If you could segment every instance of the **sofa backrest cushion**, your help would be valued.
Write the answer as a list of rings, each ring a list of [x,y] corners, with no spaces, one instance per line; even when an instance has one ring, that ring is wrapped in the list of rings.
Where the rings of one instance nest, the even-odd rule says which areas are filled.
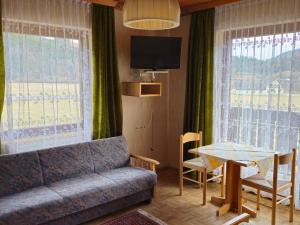
[[[32,188],[43,185],[43,179],[42,172],[39,160],[38,153],[36,152],[27,152],[25,153],[14,154],[8,155],[4,155],[0,156],[0,197],[3,196],[16,193],[21,192],[27,189]]]
[[[95,168],[95,172],[102,172],[121,167],[126,166],[129,164],[129,156],[127,144],[125,138],[122,136],[117,136],[119,137],[115,137],[97,140],[90,142],[90,148],[93,158]]]
[[[94,172],[94,168],[91,153],[89,149],[89,143],[81,143],[72,145],[64,146],[43,150],[38,151],[42,168],[44,179],[45,184],[56,182],[64,179],[76,177],[82,175],[88,174]]]

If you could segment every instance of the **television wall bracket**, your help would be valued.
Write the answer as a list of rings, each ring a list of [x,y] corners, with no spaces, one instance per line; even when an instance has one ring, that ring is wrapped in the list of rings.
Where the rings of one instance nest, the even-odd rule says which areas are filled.
[[[156,80],[155,79],[155,76],[159,74],[168,74],[169,72],[169,70],[141,70],[140,72],[140,76],[142,79],[143,75],[150,75],[148,74],[152,75],[152,81]]]

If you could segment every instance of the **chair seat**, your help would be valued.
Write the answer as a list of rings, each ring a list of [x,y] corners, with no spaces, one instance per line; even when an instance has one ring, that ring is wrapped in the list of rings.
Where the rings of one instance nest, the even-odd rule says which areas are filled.
[[[242,184],[247,186],[255,188],[259,188],[259,189],[267,192],[272,193],[273,187],[273,179],[268,177],[265,177],[259,174],[257,174],[252,176],[251,176],[242,180]],[[290,187],[291,187],[292,183],[290,181],[282,180],[278,180],[277,183],[277,190],[280,191],[284,190]]]
[[[187,168],[198,170],[204,170],[206,167],[205,163],[201,157],[197,157],[199,158],[194,158],[183,162],[183,166]]]

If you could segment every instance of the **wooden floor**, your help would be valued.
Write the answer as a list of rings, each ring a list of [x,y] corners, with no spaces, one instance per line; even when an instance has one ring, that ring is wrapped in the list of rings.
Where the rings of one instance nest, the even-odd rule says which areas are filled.
[[[151,204],[142,204],[126,209],[103,218],[86,224],[87,225],[99,225],[103,222],[119,215],[138,208],[145,210],[170,225],[220,225],[238,214],[232,213],[222,217],[216,217],[216,211],[217,207],[208,202],[206,206],[201,206],[202,198],[202,189],[198,189],[194,184],[186,183],[185,182],[183,196],[178,196],[178,176],[176,170],[170,169],[164,169],[159,172],[158,177],[158,184],[156,196],[153,200]],[[277,212],[277,225],[300,225],[300,211],[295,211],[294,223],[288,223],[288,207],[280,205]],[[261,206],[261,210],[258,212],[258,216],[256,219],[252,219],[253,224],[260,225],[267,225],[271,224],[270,220],[271,216],[271,210],[269,207]],[[219,185],[215,183],[208,183],[208,201],[210,198],[210,196],[219,194]],[[247,205],[255,209],[255,206],[252,202],[248,202]],[[261,200],[265,204],[270,205],[270,200]],[[255,195],[247,194],[247,196],[254,199]]]

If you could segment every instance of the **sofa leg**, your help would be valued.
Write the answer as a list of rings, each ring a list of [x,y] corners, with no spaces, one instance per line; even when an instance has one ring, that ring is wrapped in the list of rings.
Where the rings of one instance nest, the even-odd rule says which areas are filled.
[[[152,202],[152,198],[149,199],[144,202],[147,204],[151,204]]]
[[[154,198],[156,195],[156,185],[155,185],[152,190],[152,197]]]

